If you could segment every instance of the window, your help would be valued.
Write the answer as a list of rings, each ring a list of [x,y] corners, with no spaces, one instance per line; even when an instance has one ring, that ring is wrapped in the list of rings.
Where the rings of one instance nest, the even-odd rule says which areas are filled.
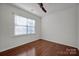
[[[35,20],[29,19],[21,16],[15,15],[15,30],[14,34],[17,35],[32,34],[36,33],[35,32]]]

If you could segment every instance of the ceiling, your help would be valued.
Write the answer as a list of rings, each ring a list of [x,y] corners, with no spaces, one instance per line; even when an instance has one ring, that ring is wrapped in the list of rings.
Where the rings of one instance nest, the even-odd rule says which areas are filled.
[[[41,17],[45,16],[46,13],[42,11],[42,10],[37,3],[14,3],[11,5],[14,5],[25,10],[30,12],[36,15]],[[47,13],[50,13],[53,12],[51,13],[61,10],[72,7],[76,5],[75,3],[43,3],[44,7],[47,11]]]

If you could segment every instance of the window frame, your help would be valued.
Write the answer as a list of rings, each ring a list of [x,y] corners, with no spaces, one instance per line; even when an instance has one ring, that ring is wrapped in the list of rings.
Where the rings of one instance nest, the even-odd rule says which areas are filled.
[[[28,18],[20,15],[14,14],[14,34],[16,36],[21,36],[28,35],[32,35],[36,34],[36,23],[35,19]],[[27,26],[23,25],[16,25],[15,22],[16,19],[15,18],[17,16],[24,17],[25,18],[29,20],[29,19],[34,21],[35,23],[34,22],[35,25],[34,26],[30,26],[26,25]],[[16,26],[20,26],[25,27],[27,28],[26,31],[27,33],[25,34],[15,34],[16,30],[15,32],[16,29],[15,28]],[[28,30],[29,32],[28,27],[33,27],[34,29],[34,33],[29,33],[28,34]]]

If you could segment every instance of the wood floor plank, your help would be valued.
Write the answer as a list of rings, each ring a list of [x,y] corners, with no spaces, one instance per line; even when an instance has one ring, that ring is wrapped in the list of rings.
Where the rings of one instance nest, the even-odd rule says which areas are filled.
[[[77,56],[78,54],[78,49],[74,47],[69,46],[57,43],[48,41],[41,39],[34,41],[27,44],[22,45],[8,50],[1,52],[0,51],[0,56]]]

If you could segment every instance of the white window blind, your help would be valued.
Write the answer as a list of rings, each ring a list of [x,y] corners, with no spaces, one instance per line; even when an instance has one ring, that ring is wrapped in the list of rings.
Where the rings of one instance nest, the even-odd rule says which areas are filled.
[[[14,34],[17,35],[32,34],[36,33],[35,32],[35,20],[26,18],[21,16],[15,15],[15,29]]]

